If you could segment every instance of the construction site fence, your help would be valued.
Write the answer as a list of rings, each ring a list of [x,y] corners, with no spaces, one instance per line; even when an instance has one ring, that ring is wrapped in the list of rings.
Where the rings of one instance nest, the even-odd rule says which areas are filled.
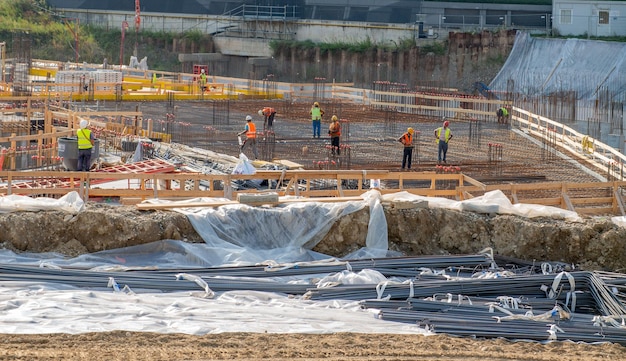
[[[34,197],[59,197],[76,190],[83,199],[113,199],[132,204],[148,199],[186,199],[200,197],[226,198],[235,201],[239,194],[263,194],[274,192],[281,196],[299,196],[307,198],[344,197],[359,196],[373,188],[385,194],[403,191],[426,197],[440,197],[459,200],[471,199],[493,190],[502,190],[513,204],[523,203],[550,206],[571,210],[583,215],[625,215],[623,196],[626,181],[577,183],[567,182],[553,182],[522,184],[500,184],[486,185],[461,173],[447,174],[428,172],[393,172],[381,170],[287,170],[283,171],[260,171],[253,175],[235,174],[161,173],[126,173],[35,171],[28,172],[10,171],[0,171],[0,177],[4,183],[0,189],[2,195],[16,194]],[[261,189],[243,189],[237,186],[247,182],[266,183],[269,187]]]
[[[572,156],[593,165],[597,169],[599,174],[606,174],[607,180],[624,180],[626,175],[625,172],[626,156],[616,149],[602,142],[576,130],[568,126],[548,118],[516,107],[511,107],[511,126],[540,139],[546,142],[557,142],[551,145],[556,149],[563,149]]]
[[[98,197],[151,199],[160,198],[214,197],[236,199],[239,193],[277,192],[280,196],[328,197],[359,196],[374,187],[384,194],[404,191],[423,196],[455,198],[459,196],[455,188],[467,184],[482,186],[480,182],[462,174],[439,174],[431,172],[392,172],[383,170],[286,170],[284,171],[259,171],[253,175],[237,174],[160,173],[61,172],[57,171],[0,171],[0,178],[4,183],[0,188],[0,195],[18,194],[28,196],[61,196],[76,190],[83,199]],[[268,188],[252,189],[237,186],[250,181],[269,184]]]
[[[482,195],[488,191],[501,190],[510,200],[514,204],[522,203],[556,207],[576,212],[581,215],[591,216],[596,215],[626,215],[623,196],[626,181],[613,181],[609,182],[589,182],[585,183],[565,182],[550,182],[519,184],[496,184],[479,186],[467,185],[457,187],[458,197],[466,199]]]
[[[0,144],[7,144],[9,147],[3,147],[0,151],[0,170],[33,169],[39,169],[60,170],[63,160],[58,153],[58,138],[72,135],[72,131],[57,131],[50,133],[45,133],[40,129],[37,134],[27,135],[19,135],[13,134],[7,137],[0,137]]]

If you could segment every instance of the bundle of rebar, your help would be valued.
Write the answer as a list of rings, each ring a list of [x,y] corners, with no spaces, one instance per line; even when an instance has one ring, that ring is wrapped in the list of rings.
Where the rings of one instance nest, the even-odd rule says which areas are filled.
[[[501,337],[542,341],[547,340],[568,340],[588,342],[609,341],[626,345],[626,307],[625,302],[626,274],[602,272],[565,272],[563,264],[544,263],[540,266],[506,259],[507,268],[498,265],[491,254],[475,255],[404,257],[347,260],[329,259],[322,261],[230,267],[159,269],[138,268],[113,271],[114,267],[93,269],[79,265],[64,268],[53,264],[30,265],[8,264],[0,265],[0,282],[13,283],[52,283],[87,289],[104,290],[110,287],[119,292],[122,288],[136,292],[172,292],[204,290],[208,299],[217,292],[248,290],[280,293],[315,301],[341,300],[360,301],[362,307],[379,310],[379,318],[390,321],[415,324],[435,332],[461,336],[490,337]],[[364,270],[374,270],[387,279],[383,282],[373,281],[366,284],[345,284],[341,282],[320,282],[324,277],[343,274],[346,270],[356,273]]]

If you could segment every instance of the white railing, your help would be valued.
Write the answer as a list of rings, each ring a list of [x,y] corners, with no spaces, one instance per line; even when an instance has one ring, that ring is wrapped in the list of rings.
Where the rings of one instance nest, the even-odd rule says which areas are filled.
[[[573,155],[579,158],[583,158],[588,161],[596,167],[607,171],[608,174],[618,179],[624,179],[625,173],[626,156],[616,149],[602,142],[561,123],[513,106],[511,116],[511,124],[528,133],[548,141],[554,137],[560,142],[560,146],[568,151]]]

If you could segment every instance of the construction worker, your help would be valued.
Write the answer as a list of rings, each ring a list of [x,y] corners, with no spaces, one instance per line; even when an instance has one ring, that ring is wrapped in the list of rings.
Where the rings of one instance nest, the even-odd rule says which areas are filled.
[[[255,159],[258,159],[258,155],[256,143],[256,127],[252,120],[252,116],[248,115],[246,117],[246,125],[243,131],[236,135],[240,136],[244,134],[246,135],[246,139],[240,147],[240,152],[243,152],[245,146],[249,144],[252,148]]]
[[[312,122],[313,134],[313,138],[320,138],[321,125],[321,121],[324,114],[324,112],[320,107],[319,103],[318,102],[314,102],[313,106],[311,109],[310,113]]]
[[[207,76],[204,69],[201,69],[201,73],[199,79],[199,85],[202,92],[204,92],[206,89],[207,80]]]
[[[508,116],[509,113],[507,108],[504,106],[503,106],[499,108],[496,113],[497,115],[497,122],[500,123],[504,124],[507,122]]]
[[[446,163],[446,156],[448,148],[448,143],[452,137],[451,132],[449,128],[449,121],[445,120],[443,126],[436,129],[435,132],[435,136],[437,140],[438,146],[438,163]]]
[[[340,147],[339,143],[341,134],[341,126],[337,116],[333,115],[331,119],[332,120],[329,129],[328,133],[331,138],[331,146],[332,154],[339,156],[340,154]]]
[[[412,155],[414,147],[413,143],[414,129],[409,127],[405,133],[399,138],[398,137],[398,141],[403,144],[404,147],[402,163],[402,170],[409,169],[411,169]]]
[[[91,166],[91,156],[92,150],[95,140],[93,133],[87,127],[89,123],[86,119],[82,119],[79,124],[80,128],[77,130],[78,158],[77,171],[89,171]]]
[[[270,107],[265,107],[257,112],[260,116],[264,116],[264,130],[274,131],[273,130],[273,123],[276,112],[274,108]]]

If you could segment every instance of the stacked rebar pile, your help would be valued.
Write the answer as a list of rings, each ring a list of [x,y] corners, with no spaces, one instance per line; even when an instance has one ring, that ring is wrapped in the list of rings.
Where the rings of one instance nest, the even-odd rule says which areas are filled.
[[[617,273],[567,272],[563,270],[567,265],[556,263],[544,263],[540,266],[506,259],[506,267],[498,266],[491,254],[452,256],[402,257],[361,260],[345,260],[333,259],[324,261],[230,267],[164,269],[149,270],[142,268],[113,271],[76,266],[66,268],[41,266],[9,264],[0,265],[0,282],[15,283],[56,283],[80,288],[136,292],[172,292],[205,290],[206,299],[213,297],[215,293],[236,290],[249,290],[282,293],[312,301],[345,300],[361,301],[362,308],[379,309],[379,318],[390,321],[415,324],[438,333],[466,336],[537,340],[567,340],[589,342],[609,341],[626,345],[626,293],[626,275]],[[348,273],[357,274],[365,270],[375,271],[383,281],[351,283],[338,276]]]

